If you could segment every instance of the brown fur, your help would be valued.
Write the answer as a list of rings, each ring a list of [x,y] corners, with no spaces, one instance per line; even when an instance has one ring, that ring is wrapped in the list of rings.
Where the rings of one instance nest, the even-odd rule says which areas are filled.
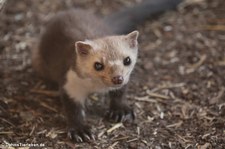
[[[54,81],[59,83],[65,75],[66,71],[68,70],[71,65],[74,65],[75,59],[75,54],[74,45],[75,41],[82,41],[86,39],[92,39],[102,37],[106,35],[111,34],[110,30],[107,25],[98,18],[85,10],[71,10],[69,11],[61,12],[52,19],[48,24],[46,28],[39,41],[39,45],[33,52],[32,60],[34,68],[41,76],[49,80]]]
[[[48,81],[52,81],[58,83],[61,93],[62,104],[63,102],[68,124],[68,134],[70,138],[75,140],[78,142],[91,137],[90,127],[86,125],[85,119],[84,102],[88,94],[95,92],[106,92],[119,89],[128,83],[130,75],[136,62],[138,49],[137,44],[138,31],[135,31],[127,35],[115,36],[109,36],[111,33],[107,26],[99,19],[86,11],[80,10],[69,10],[71,11],[62,12],[57,15],[50,21],[40,39],[38,47],[33,52],[32,60],[35,70]],[[120,111],[120,115],[125,112],[128,115],[133,112],[124,104],[115,110]],[[113,81],[113,78],[118,76],[123,78],[122,82],[118,84]],[[96,62],[101,63],[104,67],[104,69],[98,70],[95,66]],[[124,66],[124,59],[129,57],[132,62],[128,65]],[[121,91],[121,95],[118,99],[124,100]]]

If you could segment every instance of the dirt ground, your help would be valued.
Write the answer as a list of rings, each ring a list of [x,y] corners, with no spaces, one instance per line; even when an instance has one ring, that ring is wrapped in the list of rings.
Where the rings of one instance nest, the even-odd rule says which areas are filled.
[[[99,95],[92,95],[87,103],[90,119],[94,133],[97,137],[96,141],[91,143],[75,144],[71,143],[67,137],[65,119],[61,113],[61,108],[57,91],[50,89],[43,81],[36,77],[31,67],[30,54],[34,46],[34,42],[38,37],[42,28],[47,20],[57,12],[72,7],[87,8],[100,15],[107,15],[123,7],[129,7],[141,1],[117,0],[112,1],[100,0],[57,0],[37,0],[33,1],[27,0],[8,0],[0,16],[0,144],[15,143],[43,143],[45,147],[51,149],[81,148],[90,149],[94,148],[109,149],[180,149],[225,149],[225,0],[204,0],[197,4],[189,4],[181,5],[178,10],[165,13],[151,20],[146,21],[143,25],[137,26],[140,33],[140,52],[138,62],[131,80],[131,84],[127,96],[137,115],[136,121],[132,124],[113,124],[106,121],[102,118],[104,112],[107,108],[107,97]]]

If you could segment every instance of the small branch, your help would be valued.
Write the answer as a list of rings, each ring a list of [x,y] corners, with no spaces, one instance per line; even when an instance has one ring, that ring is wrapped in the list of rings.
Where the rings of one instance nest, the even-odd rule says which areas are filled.
[[[170,99],[170,97],[165,95],[163,95],[156,93],[150,92],[148,89],[147,93],[149,96],[163,99]]]
[[[114,126],[107,130],[107,134],[108,134],[117,129],[123,126],[123,124],[122,123],[118,123],[114,125]]]
[[[225,25],[208,25],[201,27],[206,30],[217,31],[225,31]]]
[[[59,96],[59,92],[57,91],[43,90],[42,90],[33,89],[29,91],[32,93],[35,93],[44,95],[52,97],[58,97]]]

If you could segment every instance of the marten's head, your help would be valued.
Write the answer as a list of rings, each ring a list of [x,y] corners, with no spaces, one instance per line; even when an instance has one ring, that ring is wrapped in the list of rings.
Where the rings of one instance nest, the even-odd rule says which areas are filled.
[[[88,78],[92,80],[97,83],[104,85],[104,87],[112,88],[118,88],[123,86],[129,81],[130,75],[135,65],[137,57],[138,51],[138,42],[137,40],[139,33],[138,31],[134,31],[126,35],[116,36],[110,36],[94,40],[78,41],[75,43],[76,55],[76,71],[80,77],[84,78]]]

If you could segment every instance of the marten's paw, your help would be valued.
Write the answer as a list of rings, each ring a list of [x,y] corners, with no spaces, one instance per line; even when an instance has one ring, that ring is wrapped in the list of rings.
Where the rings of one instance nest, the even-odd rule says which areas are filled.
[[[91,127],[87,125],[83,125],[81,124],[78,126],[69,128],[68,133],[69,138],[74,141],[79,143],[86,142],[90,142],[94,140],[95,140],[94,136],[91,132]]]
[[[120,122],[133,121],[135,118],[135,114],[132,108],[131,108],[127,105],[118,105],[120,106],[115,106],[109,109],[111,110],[107,111],[106,116],[107,119],[114,122]]]

